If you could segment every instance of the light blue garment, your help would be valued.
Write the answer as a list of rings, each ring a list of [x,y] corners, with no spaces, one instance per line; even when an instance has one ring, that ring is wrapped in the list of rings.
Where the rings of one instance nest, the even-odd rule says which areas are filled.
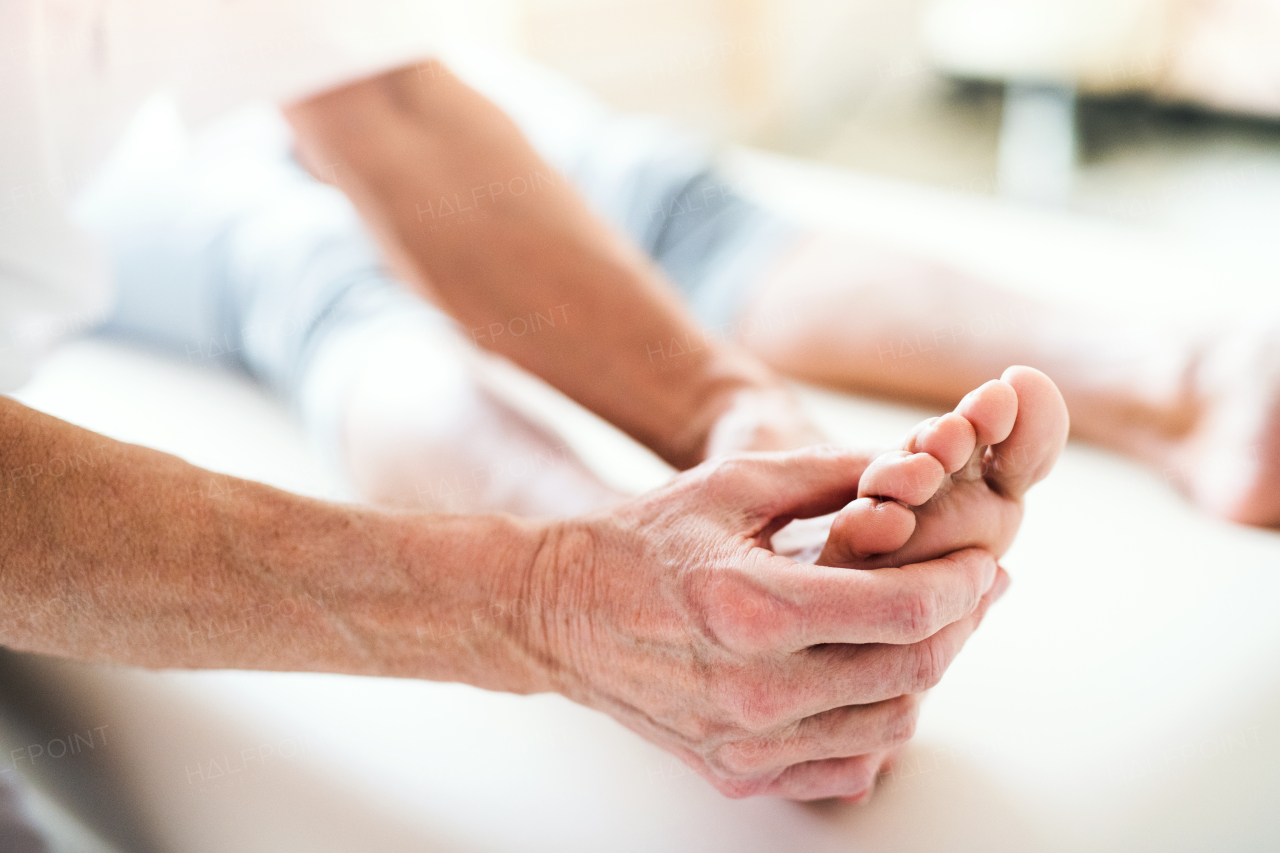
[[[343,379],[308,377],[319,351],[357,326],[439,328],[449,320],[394,281],[348,199],[338,190],[314,179],[291,158],[289,128],[275,109],[260,106],[230,119],[168,169],[134,168],[106,178],[92,191],[91,211],[81,217],[105,238],[113,264],[118,300],[103,332],[167,347],[196,362],[243,369],[287,399],[307,420],[334,403],[309,404],[305,386],[339,387]],[[573,85],[544,70],[493,63],[475,84],[511,113],[543,156],[573,183],[592,206],[660,264],[703,325],[713,332],[732,323],[748,294],[753,275],[797,237],[797,228],[741,197],[714,169],[703,145],[656,118],[616,116]],[[446,216],[427,201],[423,216]]]

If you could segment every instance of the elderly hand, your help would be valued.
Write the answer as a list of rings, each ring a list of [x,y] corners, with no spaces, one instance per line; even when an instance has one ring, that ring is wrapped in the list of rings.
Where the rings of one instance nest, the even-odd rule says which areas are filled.
[[[912,736],[919,693],[936,684],[1005,583],[992,555],[980,549],[967,549],[914,565],[863,572],[798,564],[769,551],[770,536],[788,521],[835,511],[855,498],[867,456],[818,446],[793,452],[732,456],[704,463],[652,493],[595,515],[549,524],[532,571],[524,578],[525,594],[542,603],[536,619],[520,621],[521,641],[549,684],[570,698],[603,711],[679,757],[727,796],[771,794],[801,799],[865,795],[887,752]]]

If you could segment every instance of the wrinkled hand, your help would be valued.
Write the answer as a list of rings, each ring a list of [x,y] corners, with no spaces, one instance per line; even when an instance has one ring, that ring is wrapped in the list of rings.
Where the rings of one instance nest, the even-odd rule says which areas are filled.
[[[598,514],[551,524],[533,571],[525,580],[536,599],[547,603],[522,640],[557,691],[606,713],[676,755],[728,796],[774,794],[799,799],[863,796],[869,791],[886,753],[912,736],[920,693],[936,684],[1005,584],[992,556],[973,548],[917,565],[863,572],[798,564],[769,551],[770,536],[790,520],[833,512],[852,500],[868,457],[826,446],[798,451],[735,456],[707,462],[652,493]]]

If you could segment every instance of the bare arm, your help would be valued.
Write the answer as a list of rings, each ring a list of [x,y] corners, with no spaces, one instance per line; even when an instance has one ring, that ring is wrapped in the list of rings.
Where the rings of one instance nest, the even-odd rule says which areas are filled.
[[[504,517],[451,517],[388,513],[304,498],[263,485],[207,472],[161,452],[108,439],[0,397],[1,486],[0,581],[1,642],[13,648],[71,657],[157,667],[213,667],[329,671],[458,680],[507,690],[547,690],[546,683],[530,678],[514,641],[482,622],[468,633],[472,654],[459,655],[440,626],[470,625],[470,613],[503,598],[502,589],[520,587],[519,573],[528,572],[546,529]]]
[[[816,439],[769,368],[736,346],[705,339],[672,290],[648,259],[595,217],[564,179],[540,158],[506,115],[435,62],[359,82],[292,107],[286,112],[298,132],[302,153],[320,176],[330,176],[351,197],[403,276],[471,329],[477,342],[512,359],[637,438],[679,468],[696,464],[715,444],[757,448],[790,446]],[[731,424],[717,424],[730,409],[741,414]],[[729,441],[725,435],[745,431],[752,434]],[[685,355],[670,357],[673,340]]]

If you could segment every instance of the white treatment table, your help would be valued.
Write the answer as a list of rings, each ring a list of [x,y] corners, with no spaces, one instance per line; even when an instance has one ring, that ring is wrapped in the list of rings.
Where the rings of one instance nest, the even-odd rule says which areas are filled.
[[[1280,534],[1223,524],[1193,510],[1154,472],[1089,446],[1072,444],[1052,476],[1031,493],[1022,533],[1004,561],[1015,582],[923,707],[918,737],[870,803],[858,806],[725,799],[674,760],[605,717],[554,696],[520,698],[456,685],[304,674],[149,672],[71,664],[33,664],[31,677],[50,706],[66,710],[66,731],[105,726],[95,798],[136,814],[134,833],[156,849],[184,853],[483,851],[715,851],[758,853],[861,851],[1259,851],[1280,849]],[[1264,269],[1234,268],[1159,235],[740,152],[732,166],[747,188],[815,222],[877,234],[1052,299],[1082,301],[1100,311],[1191,317],[1277,306]],[[149,444],[213,469],[315,494],[337,494],[336,479],[317,463],[280,407],[246,381],[103,341],[85,340],[60,349],[20,396],[25,402],[117,438]],[[661,465],[611,430],[528,380],[513,380],[517,395],[561,425],[572,443],[615,482],[640,490],[667,476]],[[878,447],[927,413],[805,388],[813,414],[841,442]]]

